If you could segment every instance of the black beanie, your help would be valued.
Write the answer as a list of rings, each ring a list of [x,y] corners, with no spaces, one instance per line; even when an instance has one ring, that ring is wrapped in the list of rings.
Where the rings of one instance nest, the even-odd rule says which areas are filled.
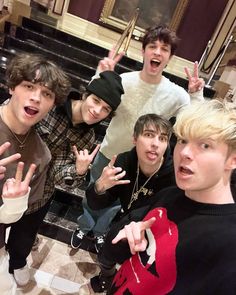
[[[96,78],[91,81],[86,88],[87,90],[103,100],[108,104],[109,104],[113,111],[115,111],[119,105],[121,101],[121,95],[124,94],[124,90],[122,86],[121,79],[121,78],[116,72],[112,71],[104,71],[99,74],[101,78]]]

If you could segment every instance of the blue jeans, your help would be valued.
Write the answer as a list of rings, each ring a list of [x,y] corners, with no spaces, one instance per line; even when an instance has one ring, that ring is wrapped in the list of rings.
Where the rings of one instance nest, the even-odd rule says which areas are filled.
[[[93,210],[88,206],[86,197],[82,202],[83,209],[84,213],[78,217],[77,221],[79,226],[82,231],[86,234],[90,231],[93,231],[94,236],[99,236],[107,233],[109,229],[111,222],[121,207],[118,201],[114,203],[109,207],[99,210]],[[94,160],[92,168],[90,171],[90,183],[95,182],[99,178],[102,173],[104,167],[108,164],[110,160],[105,157],[100,151],[96,156]]]

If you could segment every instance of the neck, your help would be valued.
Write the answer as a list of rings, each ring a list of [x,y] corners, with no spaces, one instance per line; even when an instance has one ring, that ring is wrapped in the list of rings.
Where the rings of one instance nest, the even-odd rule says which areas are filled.
[[[145,73],[144,69],[142,69],[140,73],[140,76],[141,80],[142,80],[147,83],[152,84],[159,84],[162,78],[162,71],[160,74],[152,76],[153,75],[149,75]]]
[[[82,100],[71,100],[72,116],[72,121],[73,125],[74,125],[78,124],[83,123],[82,112],[81,108],[82,106]]]
[[[155,165],[149,166],[151,165],[146,165],[140,161],[138,161],[138,166],[139,164],[140,169],[145,176],[148,177],[149,177],[154,174],[158,171],[159,171],[159,170],[162,165],[164,158],[162,157],[160,161]]]
[[[218,186],[220,185],[218,185],[212,188],[192,191],[188,190],[185,190],[185,195],[191,199],[197,202],[211,204],[226,204],[235,203],[234,199],[232,195],[231,189],[229,184],[225,185]]]
[[[16,134],[20,135],[24,135],[31,129],[28,127],[22,125],[24,124],[21,124],[15,115],[12,111],[10,106],[10,102],[6,105],[4,105],[0,107],[0,114],[3,122],[7,125],[10,130]]]

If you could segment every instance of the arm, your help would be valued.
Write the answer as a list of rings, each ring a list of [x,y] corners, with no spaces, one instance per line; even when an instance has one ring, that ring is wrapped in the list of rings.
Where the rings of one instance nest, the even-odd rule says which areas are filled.
[[[187,67],[185,67],[185,72],[189,81],[188,86],[188,92],[190,96],[191,100],[204,100],[203,94],[203,90],[205,83],[203,79],[201,78],[199,78],[198,71],[198,64],[196,61],[194,64],[193,74],[192,75]]]
[[[112,190],[113,187],[118,186],[125,184],[129,184],[131,180],[126,180],[122,179],[127,172],[120,167],[114,167],[117,156],[113,156],[111,160],[108,165],[104,168],[102,173],[98,180],[94,183],[90,185],[86,191],[86,195],[90,208],[96,210],[105,208],[110,205],[118,198],[119,194],[119,187],[117,187],[117,190]]]
[[[3,186],[2,196],[3,204],[0,208],[0,223],[11,223],[16,221],[21,218],[21,217],[26,210],[28,206],[28,200],[30,189],[29,184],[32,177],[36,169],[36,165],[32,164],[29,168],[24,180],[22,180],[24,164],[23,162],[19,162],[17,166],[16,174],[14,178],[7,179]]]
[[[93,151],[91,155],[87,151],[92,149],[94,141],[95,141],[94,132],[88,132],[81,138],[79,138],[78,142],[79,146],[72,146],[71,149],[65,150],[65,149],[60,151],[61,154],[56,156],[54,160],[53,167],[50,169],[54,169],[53,174],[55,184],[66,190],[72,190],[77,188],[83,184],[85,180],[86,174],[90,164],[90,162],[95,155],[99,148],[99,146]],[[81,170],[79,166],[81,162],[83,166]],[[78,174],[82,172],[84,174]],[[77,156],[79,159],[78,161]]]
[[[122,240],[126,239],[127,240],[129,245],[130,251],[133,255],[137,252],[143,251],[146,249],[147,245],[147,241],[145,237],[145,233],[146,229],[150,228],[157,218],[153,217],[146,221],[134,222],[133,220],[130,224],[123,226],[125,227],[121,230],[120,230],[116,237],[112,240],[112,244],[115,244]]]
[[[116,55],[115,54],[116,48],[113,46],[111,50],[109,51],[108,56],[103,58],[103,59],[99,61],[95,76],[92,77],[92,79],[98,77],[99,73],[103,72],[104,71],[114,71],[116,64],[121,60],[125,53],[123,51]]]

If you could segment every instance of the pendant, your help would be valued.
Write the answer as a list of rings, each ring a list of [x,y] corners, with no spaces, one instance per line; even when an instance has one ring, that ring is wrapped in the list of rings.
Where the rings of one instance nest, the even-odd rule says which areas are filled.
[[[21,149],[22,149],[26,146],[24,144],[20,144],[19,147]]]

